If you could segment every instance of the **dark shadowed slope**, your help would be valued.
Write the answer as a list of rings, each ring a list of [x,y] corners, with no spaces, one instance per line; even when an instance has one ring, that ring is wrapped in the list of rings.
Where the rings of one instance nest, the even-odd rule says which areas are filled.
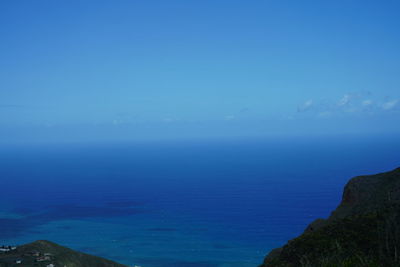
[[[356,177],[350,180],[345,187],[341,203],[327,220],[319,219],[310,224],[302,235],[288,242],[285,246],[271,251],[264,261],[261,267],[294,266],[400,266],[400,168],[389,172],[373,175]]]

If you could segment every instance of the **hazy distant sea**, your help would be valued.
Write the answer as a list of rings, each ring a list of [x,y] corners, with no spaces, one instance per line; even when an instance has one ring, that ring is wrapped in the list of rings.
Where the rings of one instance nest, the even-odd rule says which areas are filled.
[[[343,136],[334,138],[309,138],[262,140],[157,142],[113,144],[90,144],[2,146],[0,152],[0,244],[19,244],[41,239],[47,239],[78,250],[105,257],[127,264],[148,267],[200,267],[257,266],[269,250],[282,244],[301,233],[309,222],[319,217],[326,217],[340,200],[344,184],[353,176],[387,171],[400,166],[400,138],[384,136],[378,137]]]

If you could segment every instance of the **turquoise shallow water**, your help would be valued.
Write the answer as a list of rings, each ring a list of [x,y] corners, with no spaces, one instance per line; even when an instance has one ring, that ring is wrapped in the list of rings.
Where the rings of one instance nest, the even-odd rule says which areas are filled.
[[[301,233],[307,224],[317,217],[326,217],[339,202],[343,186],[351,176],[390,170],[400,165],[400,142],[396,137],[384,138],[371,137],[367,138],[343,137],[326,139],[304,139],[210,142],[186,142],[142,144],[102,144],[57,146],[3,147],[0,153],[1,204],[0,215],[0,243],[19,244],[39,239],[47,239],[86,252],[116,260],[125,264],[153,267],[186,266],[202,267],[257,266],[268,251]]]

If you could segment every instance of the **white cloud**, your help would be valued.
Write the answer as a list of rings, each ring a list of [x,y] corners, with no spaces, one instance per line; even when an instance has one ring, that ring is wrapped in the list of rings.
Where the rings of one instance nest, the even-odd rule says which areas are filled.
[[[313,105],[313,100],[311,99],[309,100],[308,100],[297,108],[298,112],[303,112],[309,110]]]
[[[225,116],[225,120],[234,120],[236,117],[233,115],[227,115],[229,116]]]
[[[386,102],[382,104],[382,108],[385,110],[390,110],[394,108],[398,103],[399,102],[396,98],[395,100],[391,100]]]
[[[344,106],[348,104],[349,104],[349,103],[351,99],[351,95],[350,94],[346,94],[339,100],[338,105],[339,106]]]
[[[337,117],[352,116],[371,116],[371,114],[379,115],[379,113],[389,112],[387,111],[400,112],[400,98],[393,98],[379,99],[368,92],[367,94],[363,93],[345,93],[339,100],[332,98],[331,99],[309,100],[298,106],[297,111],[306,113],[317,118]]]
[[[318,115],[319,118],[327,118],[331,116],[332,114],[332,112],[328,111],[323,111],[325,112],[320,112]]]
[[[163,122],[168,123],[170,123],[176,121],[172,118],[167,117],[169,118],[165,118],[164,117]]]
[[[373,101],[368,99],[363,101],[362,102],[362,106],[366,107],[372,105],[373,103]]]

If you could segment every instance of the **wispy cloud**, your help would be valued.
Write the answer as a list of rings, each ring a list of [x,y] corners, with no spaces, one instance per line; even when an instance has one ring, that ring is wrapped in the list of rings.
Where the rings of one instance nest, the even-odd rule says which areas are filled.
[[[313,100],[311,99],[309,100],[308,100],[302,104],[298,106],[297,111],[300,112],[304,112],[310,109],[313,105]]]
[[[232,120],[233,120],[237,117],[233,115],[227,115],[226,117],[225,115],[225,120],[229,120],[227,121]]]
[[[399,101],[398,99],[394,99],[383,103],[382,105],[382,109],[386,110],[390,110],[396,107]]]
[[[29,107],[25,105],[11,104],[0,104],[0,108],[27,108]]]
[[[338,105],[339,106],[344,106],[349,104],[352,97],[350,94],[346,94],[339,100]]]
[[[372,105],[373,103],[373,101],[368,99],[362,101],[362,106],[367,107]]]
[[[325,118],[337,115],[354,114],[377,114],[391,112],[398,112],[400,105],[400,99],[392,98],[379,99],[378,97],[373,97],[369,91],[365,93],[347,93],[335,99],[324,99],[318,100],[310,99],[301,104],[297,108],[297,112],[301,112],[313,115],[319,118]]]
[[[171,123],[175,121],[175,119],[170,117],[166,117],[165,119],[164,117],[162,121],[166,123]]]

